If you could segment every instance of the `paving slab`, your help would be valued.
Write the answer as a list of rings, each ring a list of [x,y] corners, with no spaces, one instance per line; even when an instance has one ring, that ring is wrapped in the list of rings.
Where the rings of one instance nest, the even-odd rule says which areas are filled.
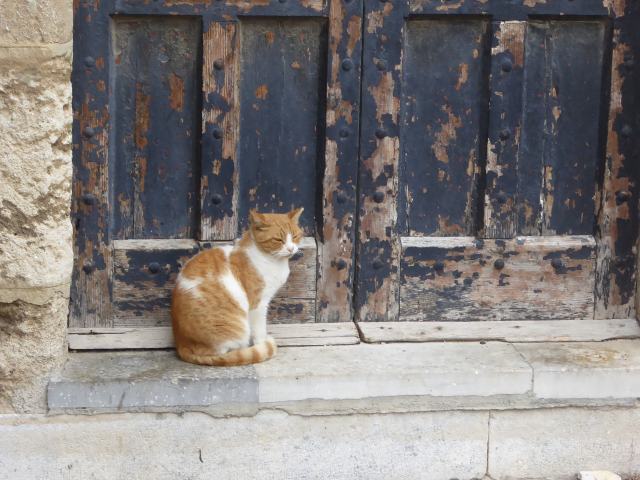
[[[493,342],[479,343],[403,344],[337,346],[281,349],[277,358],[272,361],[256,365],[259,381],[259,402],[282,402],[309,399],[334,400],[419,395],[440,397],[510,395],[526,394],[531,388],[531,369],[516,350],[509,344]]]
[[[488,424],[486,412],[434,412],[394,415],[306,416],[290,415],[278,410],[264,410],[253,417],[214,418],[203,413],[187,412],[181,415],[143,413],[70,416],[62,415],[6,422],[0,415],[0,478],[23,479],[71,479],[236,480],[430,480],[480,478],[486,470],[486,455]]]
[[[72,409],[76,408],[99,409],[118,409],[152,407],[205,406],[226,403],[247,403],[256,402],[258,398],[257,378],[254,367],[214,368],[194,365],[180,361],[174,352],[101,352],[97,353],[78,353],[72,354],[61,372],[53,376],[48,387],[48,404],[50,409]]]
[[[534,383],[533,392],[537,398],[571,399],[588,398],[592,399],[613,398],[633,398],[640,397],[640,341],[628,340],[617,340],[608,342],[568,343],[513,344],[533,368],[534,374]]]
[[[591,470],[607,470],[627,474],[640,472],[640,408],[569,408],[543,409],[496,412],[491,413],[489,424],[489,475],[496,480],[530,479],[535,478],[575,480],[577,472]]]

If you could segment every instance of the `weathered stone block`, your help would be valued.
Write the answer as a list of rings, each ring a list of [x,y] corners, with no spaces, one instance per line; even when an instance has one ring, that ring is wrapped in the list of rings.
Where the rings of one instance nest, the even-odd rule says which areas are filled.
[[[4,45],[34,43],[65,43],[71,41],[73,20],[72,7],[72,0],[7,0],[0,2],[0,46]]]
[[[587,470],[608,470],[628,474],[640,472],[640,457],[637,446],[640,442],[640,409],[584,409],[562,408],[518,411],[492,412],[490,420],[489,474],[496,480],[530,478],[575,479],[577,472]]]
[[[258,403],[258,380],[253,366],[226,368],[218,368],[195,365],[180,361],[174,352],[156,352],[152,355],[146,355],[141,352],[75,353],[67,363],[61,373],[53,377],[48,387],[48,404],[51,409],[72,409],[77,408],[98,409],[127,409],[177,406],[183,408],[214,405],[224,403]]]
[[[45,397],[49,371],[62,363],[66,350],[65,338],[71,268],[73,259],[69,210],[71,193],[71,51],[68,43],[64,45],[46,46],[0,47],[0,181],[0,413],[9,411],[28,412],[41,411],[46,408]],[[56,27],[58,21],[46,15],[68,16],[71,10],[70,2],[2,2],[0,9],[0,42],[53,40],[46,32],[63,29]],[[25,37],[8,37],[18,30],[17,25],[23,25]],[[44,17],[28,17],[33,9],[47,13]],[[59,37],[61,41],[67,41],[71,32],[68,28],[68,35]]]
[[[71,194],[71,93],[69,56],[63,56],[35,65],[13,64],[5,59],[0,75],[0,145],[0,231],[4,233],[0,237],[0,288],[48,287],[69,283],[73,257],[71,238],[70,202]]]
[[[292,479],[372,480],[383,479],[432,480],[481,478],[486,470],[487,414],[482,412],[448,412],[382,415],[321,416],[304,417],[271,410],[246,418],[213,418],[205,414],[187,413],[181,416],[173,414],[128,414],[75,417],[61,416],[14,421],[0,419],[0,466],[14,478],[80,478],[114,478],[167,480],[184,479]]]
[[[537,397],[558,399],[563,398],[633,398],[640,397],[640,342],[636,340],[618,340],[605,342],[549,343],[527,344],[517,344],[516,348],[534,369],[534,392]]]
[[[59,293],[54,295],[44,304],[36,305],[20,300],[4,303],[0,302],[0,413],[15,411],[22,412],[44,411],[46,407],[45,395],[49,370],[61,366],[66,350],[65,335],[69,296]]]

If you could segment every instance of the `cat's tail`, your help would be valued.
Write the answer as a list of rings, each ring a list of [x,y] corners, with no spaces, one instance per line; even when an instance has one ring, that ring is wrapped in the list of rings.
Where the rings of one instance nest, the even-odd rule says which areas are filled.
[[[277,346],[273,338],[269,337],[264,341],[250,347],[232,350],[222,355],[201,355],[195,354],[187,349],[178,349],[178,354],[181,359],[188,362],[202,365],[223,366],[234,366],[245,365],[263,362],[275,356],[277,352]]]

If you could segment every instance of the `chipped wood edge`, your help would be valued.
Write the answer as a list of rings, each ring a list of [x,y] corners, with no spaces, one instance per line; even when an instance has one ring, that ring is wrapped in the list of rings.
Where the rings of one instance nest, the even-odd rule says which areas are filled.
[[[522,124],[523,94],[524,82],[521,75],[524,67],[525,38],[527,22],[522,21],[493,22],[494,28],[491,52],[491,73],[489,79],[489,103],[490,115],[487,140],[485,177],[486,181],[484,204],[484,237],[493,238],[508,238],[516,236],[518,208],[517,175],[518,154]],[[515,71],[506,78],[502,74],[498,59],[504,56],[512,61],[514,70],[521,72],[518,76],[514,76]],[[506,86],[510,90],[506,97],[502,94]],[[501,135],[506,127],[508,134],[505,138]],[[509,187],[516,187],[516,191],[509,191]]]
[[[124,349],[165,349],[174,347],[173,336],[171,327],[137,327],[122,328],[69,328],[67,334],[69,348],[73,350],[101,350]],[[288,324],[268,325],[268,331],[275,338],[278,345],[283,347],[296,346],[350,345],[359,343],[359,337],[355,324],[348,322],[340,323],[308,324]]]
[[[316,322],[351,322],[353,315],[354,255],[357,165],[351,158],[357,154],[359,146],[360,97],[360,62],[362,42],[362,0],[347,2],[343,0],[329,0],[329,42],[327,56],[326,114],[325,164],[323,180],[322,241],[318,250],[316,301]],[[353,65],[350,70],[341,69],[342,62],[350,60]]]
[[[235,22],[220,22],[212,21],[203,33],[203,65],[202,70],[203,94],[205,99],[214,94],[218,96],[220,104],[212,104],[207,101],[202,112],[202,135],[212,135],[215,128],[222,132],[220,154],[208,156],[203,154],[202,159],[210,158],[214,161],[212,165],[202,165],[201,194],[201,238],[205,240],[230,240],[237,236],[239,223],[238,216],[239,187],[238,150],[240,111],[239,95],[240,61],[240,41],[239,24]],[[233,163],[231,206],[228,210],[231,214],[226,214],[221,218],[214,218],[206,213],[211,213],[207,205],[210,200],[212,186],[209,181],[218,176],[221,166],[226,160]],[[216,62],[223,62],[223,70],[218,74],[224,76],[220,85],[216,78]]]
[[[401,237],[401,244],[403,249],[408,248],[433,248],[431,247],[443,248],[476,247],[486,245],[502,245],[506,247],[515,244],[523,246],[525,245],[536,248],[551,247],[574,248],[587,247],[595,247],[596,243],[594,237],[590,235],[574,235],[572,236],[521,236],[510,239],[478,239],[474,237]]]
[[[431,321],[425,315],[425,321],[413,322],[361,322],[357,324],[363,342],[370,343],[401,342],[431,342],[454,341],[462,342],[483,341],[498,341],[516,343],[562,342],[595,342],[622,339],[640,339],[640,326],[636,319],[592,320],[540,320],[518,321],[469,321],[455,322]]]

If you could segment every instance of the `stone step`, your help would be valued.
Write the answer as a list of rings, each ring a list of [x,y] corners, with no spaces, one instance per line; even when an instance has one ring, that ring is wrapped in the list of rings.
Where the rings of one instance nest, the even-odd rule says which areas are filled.
[[[377,412],[386,411],[530,408],[549,406],[610,405],[633,405],[640,394],[640,342],[631,339],[602,342],[541,343],[532,344],[497,342],[360,344],[356,345],[281,348],[277,357],[267,362],[253,366],[225,368],[196,366],[182,362],[170,351],[99,352],[73,353],[62,370],[52,378],[48,388],[48,404],[51,411],[160,411],[257,409],[266,406],[282,405],[292,410],[337,412],[341,410]]]

